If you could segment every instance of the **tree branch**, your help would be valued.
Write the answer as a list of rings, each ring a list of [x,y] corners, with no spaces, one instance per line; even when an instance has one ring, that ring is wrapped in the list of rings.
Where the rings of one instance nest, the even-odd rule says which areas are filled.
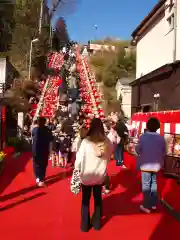
[[[52,5],[53,3],[52,10],[50,12],[50,20],[52,18],[54,13],[58,8],[61,2],[63,2],[63,0],[56,0],[58,1],[53,1]]]

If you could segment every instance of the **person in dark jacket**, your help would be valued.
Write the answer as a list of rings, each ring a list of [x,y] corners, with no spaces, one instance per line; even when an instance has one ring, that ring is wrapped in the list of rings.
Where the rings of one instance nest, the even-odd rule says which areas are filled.
[[[36,182],[39,187],[43,187],[45,185],[44,182],[46,173],[46,169],[48,165],[48,159],[51,152],[53,138],[52,133],[45,124],[46,124],[46,119],[41,117],[38,120],[38,125],[32,129],[32,147],[33,161],[34,173],[36,178]]]
[[[115,150],[114,156],[116,161],[116,165],[119,166],[121,166],[125,168],[124,163],[124,147],[128,140],[128,131],[127,126],[126,126],[124,121],[123,120],[119,120],[116,124],[115,129],[117,133],[117,134],[119,137],[119,142],[118,142],[116,147]]]

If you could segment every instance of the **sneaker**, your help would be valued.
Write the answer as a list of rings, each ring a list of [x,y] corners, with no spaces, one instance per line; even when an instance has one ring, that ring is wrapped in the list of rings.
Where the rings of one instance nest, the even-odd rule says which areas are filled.
[[[40,181],[40,179],[38,177],[36,180],[37,185]]]
[[[148,214],[152,212],[147,208],[146,208],[142,205],[140,205],[140,210]]]
[[[152,210],[155,210],[153,211],[157,210],[157,207],[156,206],[152,206]]]
[[[38,187],[45,187],[46,186],[44,182],[40,181],[38,184]]]
[[[127,167],[124,165],[122,165],[122,168],[126,169]]]
[[[110,193],[110,190],[108,189],[104,189],[102,193],[103,194],[105,195]]]

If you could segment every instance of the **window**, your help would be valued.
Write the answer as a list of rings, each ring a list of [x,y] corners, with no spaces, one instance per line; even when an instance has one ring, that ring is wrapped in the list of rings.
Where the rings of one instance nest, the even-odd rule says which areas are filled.
[[[174,29],[174,12],[172,15],[167,18],[168,26],[168,30],[170,31]]]

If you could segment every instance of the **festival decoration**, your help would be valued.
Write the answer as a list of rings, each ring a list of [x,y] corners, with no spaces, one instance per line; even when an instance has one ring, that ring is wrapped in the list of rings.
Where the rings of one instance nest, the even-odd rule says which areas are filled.
[[[57,76],[48,76],[48,78],[40,83],[41,95],[40,101],[39,102],[35,109],[34,107],[30,114],[35,117],[41,116],[50,118],[54,116],[57,109],[58,95],[58,91],[60,83],[61,85],[62,80]],[[58,72],[61,68],[64,62],[64,57],[62,54],[55,52],[57,53],[53,53],[49,58],[49,63],[48,67],[51,69],[53,69]]]
[[[102,119],[104,119],[104,112],[101,105],[101,100],[100,95],[98,91],[96,85],[97,87],[95,76],[96,75],[92,74],[89,68],[87,58],[85,57],[80,56],[80,52],[78,48],[77,51],[76,55],[77,67],[77,71],[79,72],[80,78],[80,95],[84,103],[84,107],[82,108],[82,112],[87,114],[88,119],[92,119],[92,116]],[[90,122],[86,122],[86,126],[89,126]]]

